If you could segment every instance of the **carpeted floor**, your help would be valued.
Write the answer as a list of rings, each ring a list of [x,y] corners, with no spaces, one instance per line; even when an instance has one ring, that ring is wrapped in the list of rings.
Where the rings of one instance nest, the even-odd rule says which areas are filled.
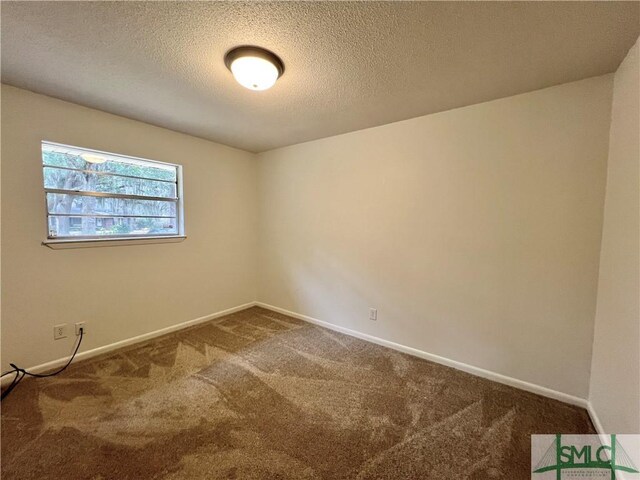
[[[530,479],[530,433],[594,433],[585,410],[486,380],[255,307],[208,323],[74,365],[61,375],[50,379],[25,380],[2,404],[2,479],[265,479],[457,479]]]

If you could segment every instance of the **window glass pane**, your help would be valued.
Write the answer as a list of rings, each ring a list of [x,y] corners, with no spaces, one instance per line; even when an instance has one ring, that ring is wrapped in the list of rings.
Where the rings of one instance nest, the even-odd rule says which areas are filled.
[[[71,168],[85,170],[83,169],[152,179],[165,180],[175,182],[177,177],[177,171],[176,167],[169,165],[164,165],[141,161],[136,159],[129,159],[97,153],[94,154],[89,151],[85,152],[64,147],[43,144],[42,149],[43,164],[47,166]],[[85,160],[83,155],[87,158],[93,158],[102,161],[102,163],[92,163]],[[64,151],[68,153],[62,153],[56,149]]]
[[[51,214],[49,218],[49,236],[53,238],[57,237],[74,236],[106,236],[147,235],[151,236],[158,235],[174,235],[178,233],[176,219],[129,217],[84,217],[62,216]]]
[[[87,172],[82,172],[51,167],[44,167],[44,188],[60,189],[78,191],[88,191],[131,195],[150,196],[169,198],[176,198],[176,184],[152,180],[123,177]]]
[[[46,152],[43,145],[43,150],[42,154],[43,158],[43,164],[50,166],[55,166],[79,169],[84,169],[89,163],[84,160],[79,156],[73,155],[69,155],[47,151]]]
[[[119,215],[129,216],[132,215],[150,217],[176,217],[176,201],[145,200],[105,197],[94,197],[78,195],[65,194],[47,193],[47,205],[49,213],[68,214]]]
[[[177,181],[179,166],[47,142],[42,142],[42,153],[43,175],[47,206],[47,221],[50,238],[81,237],[138,237],[181,234],[182,230],[178,222],[178,217],[182,218],[182,204],[179,198],[181,192]]]

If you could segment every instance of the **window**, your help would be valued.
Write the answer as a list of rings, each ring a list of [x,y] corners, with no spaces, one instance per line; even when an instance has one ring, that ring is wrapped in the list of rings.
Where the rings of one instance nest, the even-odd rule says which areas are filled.
[[[65,240],[93,240],[142,239],[183,236],[182,217],[181,166],[74,147],[48,142],[42,142],[42,161],[47,213],[47,227],[49,243]]]

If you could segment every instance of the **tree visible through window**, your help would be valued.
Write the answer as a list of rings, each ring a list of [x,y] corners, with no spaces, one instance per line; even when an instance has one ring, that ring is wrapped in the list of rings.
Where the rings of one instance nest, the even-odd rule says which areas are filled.
[[[180,167],[175,165],[95,151],[46,142],[42,142],[42,159],[48,223],[48,237],[52,239],[67,238],[142,237],[182,234],[180,223],[181,211],[179,184]]]

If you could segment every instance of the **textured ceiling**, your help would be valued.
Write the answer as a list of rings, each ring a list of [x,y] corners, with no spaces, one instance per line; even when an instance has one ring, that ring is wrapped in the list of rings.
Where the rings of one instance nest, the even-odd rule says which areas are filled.
[[[260,151],[494,99],[614,71],[640,33],[639,2],[315,2],[2,2],[2,82],[252,151]],[[238,86],[222,62],[225,51],[241,44],[256,44],[273,50],[283,58],[287,71],[273,89],[255,93]]]

